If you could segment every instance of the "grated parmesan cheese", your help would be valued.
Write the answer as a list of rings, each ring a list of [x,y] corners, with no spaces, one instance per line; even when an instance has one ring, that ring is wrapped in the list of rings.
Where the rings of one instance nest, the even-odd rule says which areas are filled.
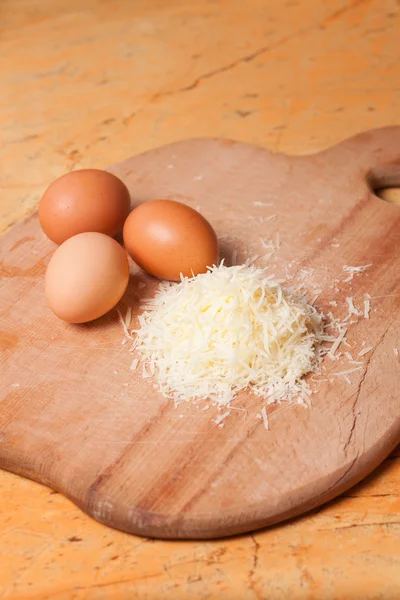
[[[245,261],[245,266],[248,267],[254,264],[260,257],[260,255],[254,255],[254,256],[250,258]]]
[[[348,316],[355,315],[360,315],[360,313],[356,308],[354,305],[354,303],[352,297],[348,297],[347,296],[346,301],[348,304],[348,309],[349,311]]]
[[[323,291],[324,290],[318,289],[314,291],[314,294],[312,298],[311,299],[311,304],[314,305],[316,301],[319,297]]]
[[[215,424],[219,425],[224,419],[230,415],[230,411],[229,410],[220,415],[218,415],[214,421]]]
[[[139,362],[137,358],[136,358],[134,359],[133,359],[130,367],[130,371],[135,371],[137,369],[138,363]]]
[[[333,375],[342,376],[347,375],[351,373],[355,372],[362,369],[361,365],[360,367],[355,367],[355,368],[342,371],[334,373],[333,374]]]
[[[269,430],[269,422],[267,412],[265,407],[264,406],[261,410],[261,415],[263,419],[265,429]]]
[[[124,319],[119,309],[117,309],[117,313],[120,321],[122,325],[126,338],[133,340],[133,338],[130,334],[126,322],[127,317],[131,315],[131,309],[129,308],[127,312],[126,319]],[[130,316],[129,318],[129,324],[130,322]]]
[[[373,348],[374,347],[370,346],[362,349],[358,354],[358,356],[362,357],[363,356],[370,352]]]
[[[348,297],[347,296],[346,301],[348,305],[348,312],[347,316],[343,319],[342,323],[344,323],[348,321],[353,315],[357,316],[361,316],[363,313],[358,310],[355,306],[352,297]],[[357,321],[351,321],[349,324],[356,322]]]
[[[347,331],[347,327],[344,327],[337,338],[336,339],[333,343],[332,346],[329,351],[329,356],[333,358],[340,345],[345,339],[345,338]]]
[[[130,307],[128,307],[125,319],[125,324],[128,331],[131,323],[132,312],[132,308]]]
[[[144,311],[139,317],[139,327],[135,332],[137,336],[137,349],[143,357],[143,377],[155,375],[159,389],[164,396],[174,399],[175,404],[193,399],[210,399],[220,407],[227,406],[238,393],[247,388],[270,403],[296,399],[303,404],[311,391],[303,376],[317,368],[322,356],[321,343],[325,338],[321,315],[303,300],[291,296],[276,282],[267,277],[264,269],[242,266],[227,267],[222,264],[194,278],[182,278],[179,284],[162,283],[155,297],[144,304]]]
[[[366,300],[364,300],[364,317],[365,319],[369,319],[370,307],[370,300],[368,299]]]
[[[260,238],[263,248],[270,250],[272,252],[274,252],[277,248],[277,247],[273,241],[269,239]]]
[[[347,278],[342,282],[346,283],[352,281],[355,274],[361,273],[365,272],[368,268],[372,266],[372,262],[371,264],[360,266],[353,266],[345,265],[343,268],[344,271],[349,274]]]

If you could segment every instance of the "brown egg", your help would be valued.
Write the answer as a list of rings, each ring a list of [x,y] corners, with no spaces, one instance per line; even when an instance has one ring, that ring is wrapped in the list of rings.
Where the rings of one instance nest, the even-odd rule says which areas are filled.
[[[154,200],[143,203],[132,211],[125,223],[123,231],[124,244],[127,251],[136,263],[147,272],[159,278],[178,281],[181,273],[185,276],[197,275],[206,271],[208,266],[215,265],[218,259],[218,242],[217,237],[210,223],[198,212],[192,208],[179,202],[168,200]]]
[[[56,250],[49,263],[45,277],[45,294],[49,306],[58,317],[70,323],[82,323],[96,319],[112,309],[119,301],[127,288],[129,277],[129,265],[127,256],[124,250],[113,238],[101,233],[82,233],[68,239]]]
[[[39,220],[44,233],[55,243],[60,244],[74,235],[85,232],[100,232],[113,237],[122,229],[124,222],[130,211],[130,194],[125,184],[114,175],[105,171],[94,169],[85,169],[71,172],[62,176],[54,181],[45,192],[39,204]]]

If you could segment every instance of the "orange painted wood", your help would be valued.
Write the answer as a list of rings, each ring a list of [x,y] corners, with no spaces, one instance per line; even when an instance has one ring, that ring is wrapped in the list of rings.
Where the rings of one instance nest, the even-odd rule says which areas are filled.
[[[286,276],[289,261],[294,284],[308,268],[306,283],[311,290],[322,289],[316,305],[327,313],[333,299],[344,317],[347,296],[359,305],[367,292],[371,297],[371,317],[349,326],[348,341],[358,351],[364,342],[373,348],[361,369],[351,374],[350,386],[341,376],[317,385],[310,410],[286,403],[270,409],[270,432],[254,416],[263,404],[244,395],[235,405],[249,410],[246,420],[241,411],[233,411],[222,430],[212,423],[213,409],[201,412],[194,404],[176,408],[154,391],[150,383],[128,369],[132,357],[122,343],[122,331],[116,311],[88,326],[70,326],[56,319],[45,306],[42,277],[55,246],[42,235],[35,216],[16,226],[1,239],[2,381],[0,408],[0,466],[43,483],[63,493],[94,518],[110,526],[138,534],[170,538],[209,538],[249,531],[302,513],[338,495],[372,471],[394,448],[400,436],[400,362],[393,350],[399,346],[399,255],[395,252],[400,224],[400,208],[376,197],[370,188],[400,185],[400,128],[389,128],[365,133],[317,155],[299,158],[275,155],[261,148],[225,140],[190,140],[163,147],[120,163],[111,169],[127,183],[135,203],[158,197],[174,198],[199,207],[223,238],[222,253],[228,260],[236,249],[239,261],[264,252],[261,238],[280,237],[280,246],[270,263],[276,277]],[[119,308],[131,306],[136,315],[141,295],[153,292],[156,282],[133,268],[131,284]],[[367,272],[346,283],[343,265],[371,265]],[[325,360],[328,377],[349,367],[344,362]]]
[[[1,130],[0,232],[32,211],[50,180],[73,168],[105,166],[175,140],[202,136],[229,137],[287,153],[304,154],[325,148],[363,130],[398,123],[399,90],[393,83],[399,80],[398,41],[399,7],[391,0],[383,4],[379,0],[282,2],[278,0],[172,2],[140,0],[135,2],[86,0],[22,0],[15,2],[4,0],[1,5],[0,38],[3,59],[0,75],[5,91],[0,102]],[[239,600],[267,597],[272,600],[362,597],[369,600],[400,597],[400,559],[398,551],[398,530],[400,519],[400,446],[367,480],[311,514],[253,534],[216,541],[176,542],[145,540],[106,527],[89,518],[69,501],[48,488],[5,471],[0,471],[0,597],[20,600],[50,598],[59,600],[130,599],[225,597]]]

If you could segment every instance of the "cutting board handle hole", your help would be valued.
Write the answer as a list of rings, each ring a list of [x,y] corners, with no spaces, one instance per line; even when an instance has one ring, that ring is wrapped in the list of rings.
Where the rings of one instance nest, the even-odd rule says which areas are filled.
[[[394,204],[400,207],[400,186],[398,187],[392,187],[380,188],[374,191],[375,195],[389,203]]]
[[[400,164],[393,164],[391,165],[385,165],[377,167],[369,172],[367,179],[368,184],[371,190],[378,198],[395,205],[400,206]]]

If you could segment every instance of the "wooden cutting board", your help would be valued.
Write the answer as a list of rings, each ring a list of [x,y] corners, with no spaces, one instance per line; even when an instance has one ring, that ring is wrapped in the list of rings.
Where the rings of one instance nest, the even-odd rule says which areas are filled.
[[[212,223],[221,239],[221,250],[228,263],[259,255],[256,265],[269,265],[269,272],[292,286],[306,285],[320,310],[343,319],[349,310],[348,297],[363,314],[366,294],[371,295],[369,319],[357,315],[348,320],[347,345],[340,346],[338,360],[324,359],[322,375],[312,377],[313,396],[311,408],[286,403],[268,407],[269,431],[256,415],[264,404],[250,395],[240,395],[222,428],[213,422],[219,416],[215,409],[189,403],[178,408],[155,392],[152,382],[129,370],[132,359],[116,310],[93,324],[74,326],[59,321],[45,306],[42,277],[55,247],[41,232],[36,215],[17,225],[0,240],[0,332],[1,352],[0,431],[0,467],[24,475],[60,491],[98,521],[129,532],[163,538],[208,538],[245,532],[292,517],[321,504],[344,491],[373,470],[400,441],[400,361],[395,349],[400,349],[400,208],[380,199],[372,192],[378,187],[400,185],[400,127],[367,132],[319,154],[305,157],[276,156],[264,149],[226,140],[190,140],[162,147],[110,168],[128,184],[134,204],[154,198],[174,198],[198,208]],[[124,316],[129,306],[137,316],[140,300],[154,293],[156,282],[133,267],[129,288],[118,308]],[[370,266],[362,273],[352,275],[345,266]],[[357,353],[372,347],[361,359]],[[349,357],[363,362],[356,366]]]

